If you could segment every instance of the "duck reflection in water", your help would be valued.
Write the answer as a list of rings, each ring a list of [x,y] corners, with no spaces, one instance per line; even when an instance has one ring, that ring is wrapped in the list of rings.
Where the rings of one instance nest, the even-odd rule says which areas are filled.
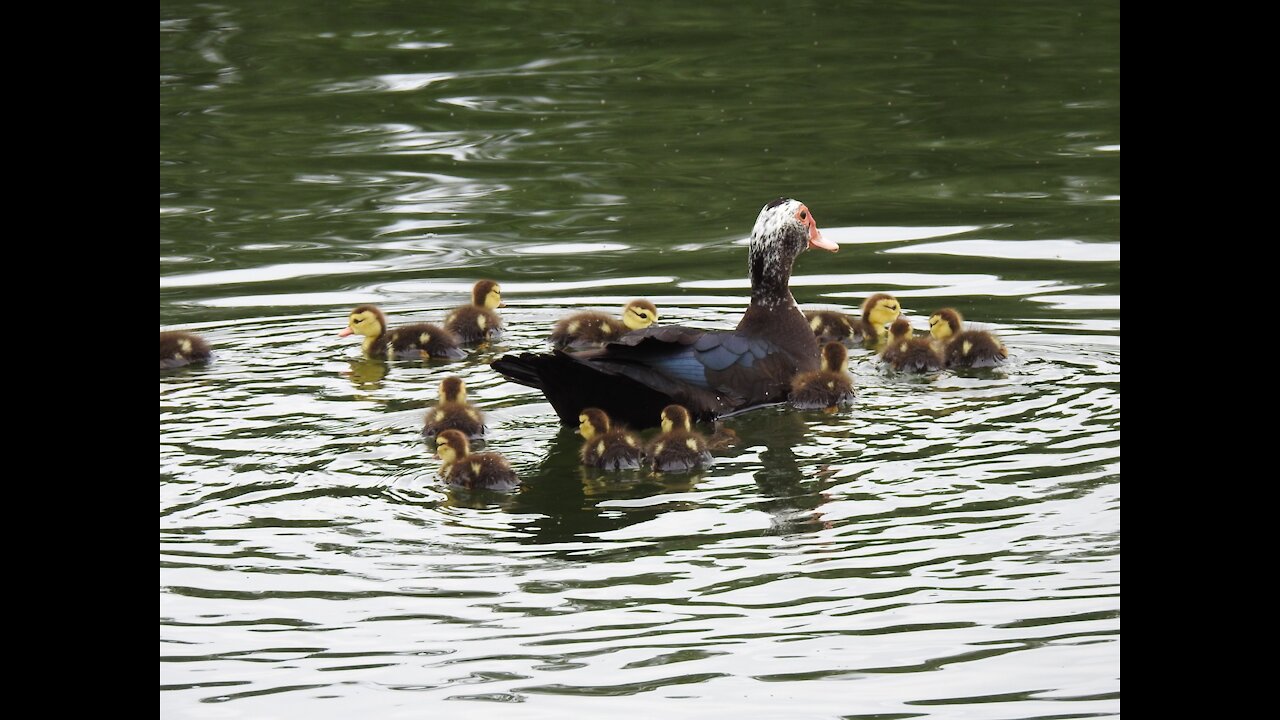
[[[350,369],[341,373],[351,381],[354,386],[361,390],[370,391],[379,389],[381,381],[385,378],[388,372],[388,363],[378,360],[361,359],[349,360]]]

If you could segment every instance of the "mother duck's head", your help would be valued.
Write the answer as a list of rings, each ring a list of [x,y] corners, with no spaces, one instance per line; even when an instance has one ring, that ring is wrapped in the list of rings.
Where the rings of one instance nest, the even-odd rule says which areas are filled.
[[[824,238],[807,206],[797,200],[780,197],[765,205],[758,216],[750,238],[749,268],[754,300],[768,304],[773,300],[790,299],[789,282],[792,265],[798,255],[810,247],[835,252],[839,249],[838,244]]]

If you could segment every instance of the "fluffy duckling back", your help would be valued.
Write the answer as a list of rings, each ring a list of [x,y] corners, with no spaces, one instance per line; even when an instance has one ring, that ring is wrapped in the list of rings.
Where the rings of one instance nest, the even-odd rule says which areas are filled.
[[[582,464],[608,470],[626,470],[639,468],[643,458],[641,444],[637,435],[623,428],[613,427],[609,417],[604,411],[596,408],[585,408],[579,416],[580,423],[579,430],[584,439],[580,454]]]
[[[661,422],[662,432],[651,441],[647,452],[654,471],[679,472],[692,470],[710,464],[713,459],[703,436],[692,428],[690,415],[687,409],[680,405],[671,404],[665,407],[661,412]]]
[[[427,437],[433,437],[446,430],[452,429],[459,430],[471,440],[483,438],[486,430],[482,413],[467,402],[464,382],[458,376],[450,376],[443,379],[440,384],[438,404],[427,410],[424,421],[423,434]]]
[[[469,454],[468,438],[459,430],[443,430],[436,438],[437,455],[443,462],[438,474],[449,484],[468,489],[510,490],[519,484],[519,478],[500,454],[492,453]]]
[[[189,332],[177,331],[161,331],[160,336],[160,369],[167,369],[180,367],[193,363],[207,361],[211,356],[211,349],[205,340],[199,336]]]
[[[930,333],[942,350],[947,367],[971,367],[976,368],[993,367],[1004,363],[1008,354],[1007,349],[1000,340],[988,332],[974,330],[962,331],[963,320],[959,312],[952,308],[944,308],[934,313],[930,318]]]
[[[380,309],[372,305],[360,305],[350,312],[347,328],[337,333],[342,338],[356,333],[364,337],[362,348],[365,356],[372,359],[423,359],[430,357],[457,359],[465,356],[453,334],[433,323],[416,323],[389,330],[385,316]]]
[[[792,406],[798,409],[834,409],[839,406],[851,404],[854,390],[852,380],[848,373],[848,355],[844,346],[839,342],[832,341],[821,347],[821,366],[819,370],[797,375],[793,380],[789,400]]]
[[[648,300],[637,299],[630,302],[625,306],[620,320],[599,312],[579,312],[562,319],[554,325],[549,341],[558,348],[581,348],[599,346],[616,339],[630,331],[648,327],[658,320],[658,312],[656,306]]]
[[[468,344],[499,338],[502,334],[503,320],[494,310],[504,306],[501,296],[501,288],[497,282],[490,280],[480,280],[473,287],[471,304],[459,307],[451,311],[445,318],[445,327],[456,336],[461,343]]]
[[[934,372],[946,368],[942,353],[926,338],[913,338],[910,322],[906,318],[900,317],[892,323],[890,330],[891,336],[881,354],[881,359],[898,371],[915,373]]]

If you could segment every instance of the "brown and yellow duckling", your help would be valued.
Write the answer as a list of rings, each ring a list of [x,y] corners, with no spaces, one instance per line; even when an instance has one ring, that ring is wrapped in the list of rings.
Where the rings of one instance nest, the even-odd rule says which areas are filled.
[[[886,293],[877,293],[868,297],[861,306],[861,317],[855,320],[844,314],[837,311],[809,311],[804,314],[819,343],[823,343],[835,341],[847,344],[878,344],[887,338],[887,326],[899,316],[901,309],[900,303],[893,296]]]
[[[848,354],[846,348],[839,342],[833,341],[823,345],[820,351],[820,370],[800,374],[793,379],[789,403],[797,409],[823,409],[834,410],[839,406],[851,404],[854,396],[853,382],[848,372]]]
[[[680,405],[673,404],[665,407],[661,412],[661,421],[662,433],[651,440],[647,453],[654,471],[681,472],[692,470],[710,464],[713,459],[704,436],[693,429],[689,412],[686,408]]]
[[[199,336],[189,332],[177,331],[160,331],[160,369],[168,369],[180,367],[190,364],[207,361],[211,356],[211,349],[207,342]]]
[[[899,317],[890,326],[890,338],[881,353],[881,359],[897,370],[903,372],[922,373],[939,371],[945,369],[945,362],[941,353],[928,338],[914,338],[911,326],[907,318]]]
[[[417,323],[388,330],[385,314],[374,305],[360,305],[350,312],[347,328],[337,333],[341,338],[355,333],[364,337],[362,348],[365,356],[372,359],[423,359],[431,357],[458,359],[466,356],[458,346],[458,341],[452,333],[432,323]]]
[[[562,319],[555,324],[549,339],[554,346],[561,348],[581,348],[597,346],[615,340],[628,332],[648,327],[658,320],[658,312],[656,306],[648,300],[637,299],[631,301],[624,307],[621,319],[614,318],[600,312],[582,312],[571,315]]]
[[[493,452],[470,454],[468,438],[461,431],[449,429],[443,431],[436,436],[437,455],[443,462],[438,474],[449,484],[468,489],[509,490],[519,485],[519,478],[502,456]]]
[[[604,411],[596,408],[585,408],[579,416],[580,423],[579,431],[584,439],[580,454],[582,464],[608,470],[627,470],[639,468],[643,460],[643,451],[638,435],[621,427],[613,426],[609,417]]]
[[[502,336],[503,322],[496,309],[505,306],[501,297],[501,288],[497,282],[490,280],[480,280],[473,286],[471,304],[455,308],[446,315],[444,323],[446,328],[456,336],[461,343],[468,344],[497,339]]]
[[[974,330],[962,331],[963,320],[959,312],[952,308],[944,308],[934,313],[929,319],[931,335],[941,348],[947,367],[971,367],[976,368],[993,367],[1004,363],[1008,355],[1008,351],[1001,341],[989,332]]]
[[[435,406],[427,410],[424,421],[423,434],[427,437],[433,437],[446,430],[452,429],[459,430],[471,440],[482,439],[486,431],[483,414],[467,402],[465,385],[460,377],[450,376],[442,380],[439,387],[439,400]]]

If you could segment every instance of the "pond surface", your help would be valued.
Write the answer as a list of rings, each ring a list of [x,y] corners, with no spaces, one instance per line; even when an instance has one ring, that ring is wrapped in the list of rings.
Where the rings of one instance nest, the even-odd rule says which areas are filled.
[[[1119,716],[1120,481],[1119,5],[1089,1],[1061,7],[1012,2],[794,3],[389,3],[163,3],[160,24],[160,328],[197,330],[217,349],[215,363],[160,373],[160,705],[163,718],[454,717],[491,712],[513,717],[1060,718]],[[871,292],[893,292],[921,332],[931,311],[950,305],[1006,342],[1012,358],[1003,369],[905,377],[886,372],[867,350],[850,353],[858,402],[839,414],[764,408],[727,421],[741,441],[700,474],[600,474],[577,466],[578,442],[537,391],[503,381],[487,364],[504,353],[542,350],[552,322],[573,309],[618,310],[634,296],[654,300],[665,323],[732,328],[747,304],[746,239],[761,205],[782,194],[804,201],[841,252],[802,254],[791,287],[802,307],[854,311]],[[378,303],[396,323],[440,320],[482,276],[502,282],[508,336],[455,362],[367,362],[353,339],[336,337],[355,304]],[[442,487],[419,427],[443,375],[459,374],[489,418],[490,443],[524,478],[516,493],[465,494]]]

